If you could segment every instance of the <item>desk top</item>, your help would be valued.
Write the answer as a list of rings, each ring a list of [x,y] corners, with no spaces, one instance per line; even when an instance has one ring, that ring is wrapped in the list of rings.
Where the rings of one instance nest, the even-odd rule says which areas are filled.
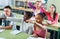
[[[2,37],[6,39],[26,39],[30,36],[28,34],[24,33],[20,33],[16,35],[14,35],[10,33],[12,30],[7,30],[3,31],[1,34],[0,32],[0,37]]]
[[[18,7],[13,7],[13,9],[20,10],[32,12],[34,11],[31,9],[26,8],[22,7],[16,8]]]
[[[60,27],[60,23],[56,23],[58,24],[49,25],[48,24],[47,29],[58,31],[58,30]]]
[[[24,33],[20,33],[16,35],[14,35],[10,33],[12,30],[6,30],[0,33],[0,37],[2,37],[6,39],[26,39],[30,36],[28,34]],[[59,30],[53,27],[49,26],[48,26],[47,29],[58,31]]]

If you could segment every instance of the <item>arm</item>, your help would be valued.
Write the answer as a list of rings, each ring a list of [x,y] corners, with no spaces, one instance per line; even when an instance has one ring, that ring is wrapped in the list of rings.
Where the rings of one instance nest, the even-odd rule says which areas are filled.
[[[36,20],[26,20],[26,22],[33,23],[34,25],[35,21]]]
[[[9,22],[9,25],[5,26],[6,25],[0,26],[0,29],[12,29],[12,24],[11,26]],[[4,24],[5,24],[5,23],[4,22]]]
[[[44,26],[36,22],[35,24],[36,24],[42,28],[42,29],[46,30],[46,26]]]
[[[37,8],[30,2],[28,2],[28,6],[34,10]]]
[[[42,7],[41,8],[43,13],[47,14],[48,12],[48,10],[47,10]]]
[[[12,29],[12,26],[5,26],[7,27],[0,26],[0,29]]]
[[[3,28],[5,29],[12,29],[12,25],[10,25],[5,27]]]
[[[44,26],[40,24],[35,21],[30,20],[26,20],[26,21],[31,23],[36,24],[42,28],[42,29],[46,30],[46,26]]]

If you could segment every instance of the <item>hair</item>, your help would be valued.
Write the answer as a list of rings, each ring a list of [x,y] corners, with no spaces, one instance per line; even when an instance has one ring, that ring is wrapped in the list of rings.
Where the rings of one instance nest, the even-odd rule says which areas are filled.
[[[7,8],[12,9],[9,5],[7,6],[5,6],[4,9]]]
[[[36,14],[38,15],[43,19],[45,16],[43,13],[38,13],[40,14]]]
[[[35,1],[38,2],[43,2],[41,1]]]
[[[43,13],[39,13],[39,16],[40,14],[43,19],[45,16],[45,14]]]
[[[29,12],[25,12],[24,15],[24,21],[30,19],[31,18],[33,14]],[[25,17],[26,14],[26,19]]]
[[[54,6],[55,10],[53,16],[54,21],[55,20],[56,12],[56,6],[53,4],[50,6]]]
[[[39,20],[38,24],[39,23],[42,24],[43,19],[44,21],[44,17],[43,13],[40,13],[34,16],[38,16]],[[36,21],[37,21],[37,20],[36,19]]]

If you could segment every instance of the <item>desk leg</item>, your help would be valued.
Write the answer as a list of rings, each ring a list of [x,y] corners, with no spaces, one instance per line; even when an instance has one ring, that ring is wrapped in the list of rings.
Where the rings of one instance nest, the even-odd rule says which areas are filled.
[[[60,27],[58,30],[58,34],[57,39],[60,39]]]
[[[54,31],[49,29],[48,28],[48,32],[50,32],[50,39],[53,39],[54,33]]]
[[[57,39],[58,37],[56,36],[58,36],[57,32],[58,33],[57,31],[51,30],[48,29],[48,32],[50,32],[50,39]]]
[[[58,37],[57,38],[58,34],[58,31],[54,31],[53,38],[53,39],[57,39]]]
[[[55,32],[54,30],[53,39],[55,39]]]

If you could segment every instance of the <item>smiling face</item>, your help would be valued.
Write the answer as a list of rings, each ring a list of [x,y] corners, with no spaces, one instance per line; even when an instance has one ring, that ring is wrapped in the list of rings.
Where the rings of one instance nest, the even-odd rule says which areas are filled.
[[[56,10],[54,6],[51,5],[50,10],[52,12],[54,12],[50,14],[53,14],[55,11]]]
[[[35,16],[36,22],[37,22],[42,24],[43,18],[40,14],[38,14]]]
[[[33,15],[29,12],[25,12],[24,15],[24,21],[25,21],[31,18],[32,16]]]
[[[10,16],[11,14],[11,9],[7,8],[4,8],[5,15]]]
[[[37,1],[35,5],[37,7],[35,8],[40,8],[42,4],[42,2],[41,1]]]

